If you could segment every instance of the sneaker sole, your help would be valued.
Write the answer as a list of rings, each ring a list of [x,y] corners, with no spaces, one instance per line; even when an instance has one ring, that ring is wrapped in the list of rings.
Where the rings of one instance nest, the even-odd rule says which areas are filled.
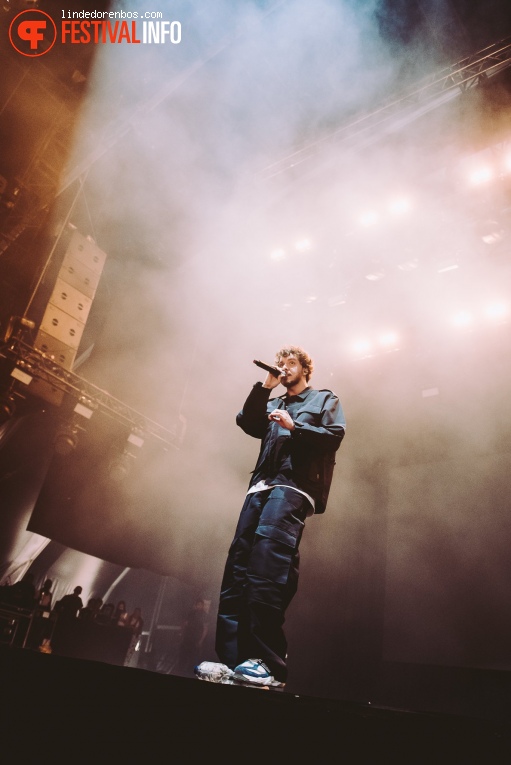
[[[266,685],[255,683],[252,681],[248,681],[244,679],[239,677],[235,677],[232,681],[233,685],[242,686],[246,688],[250,688],[262,690],[270,690],[271,686],[266,684]]]
[[[195,673],[197,678],[198,679],[204,681],[222,684],[227,684],[232,682],[234,678],[231,676],[226,675],[220,676],[211,676],[211,675]]]
[[[244,684],[258,687],[275,688],[281,688],[285,687],[285,683],[273,680],[268,681],[268,679],[258,678],[250,676],[240,675],[234,674],[233,680]]]

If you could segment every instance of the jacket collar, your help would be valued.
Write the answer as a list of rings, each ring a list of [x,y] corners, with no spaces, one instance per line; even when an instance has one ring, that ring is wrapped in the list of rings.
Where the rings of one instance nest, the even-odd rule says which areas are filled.
[[[281,398],[286,404],[297,401],[304,401],[313,390],[311,387],[307,387],[299,394],[290,397],[287,393]]]

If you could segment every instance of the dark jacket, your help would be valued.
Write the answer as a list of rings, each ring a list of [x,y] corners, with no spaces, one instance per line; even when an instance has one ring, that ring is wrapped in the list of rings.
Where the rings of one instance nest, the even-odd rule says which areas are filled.
[[[269,485],[283,484],[303,490],[315,499],[315,513],[321,513],[325,511],[335,464],[335,454],[345,434],[345,419],[339,399],[332,391],[307,389],[297,396],[290,397],[286,395],[273,399],[268,399],[271,391],[258,382],[252,389],[242,409],[237,415],[236,422],[248,435],[261,439],[261,448],[249,487],[263,479]],[[281,427],[277,422],[268,420],[268,414],[275,409],[288,409],[296,428],[293,432]]]

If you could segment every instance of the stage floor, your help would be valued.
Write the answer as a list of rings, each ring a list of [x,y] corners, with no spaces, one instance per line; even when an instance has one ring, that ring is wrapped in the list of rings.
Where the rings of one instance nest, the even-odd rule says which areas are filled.
[[[64,757],[70,762],[128,762],[203,763],[205,758],[226,763],[397,763],[502,764],[511,762],[511,734],[509,696],[503,697],[498,714],[484,717],[427,712],[340,699],[313,698],[288,692],[207,683],[198,680],[15,648],[0,648],[0,675],[2,704],[0,749],[6,763],[8,754],[20,762],[53,762]]]

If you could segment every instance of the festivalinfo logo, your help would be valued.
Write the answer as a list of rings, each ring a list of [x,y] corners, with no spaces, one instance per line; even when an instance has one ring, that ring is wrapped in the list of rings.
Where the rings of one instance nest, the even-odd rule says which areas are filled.
[[[78,45],[89,44],[179,44],[182,39],[182,27],[180,21],[165,21],[160,11],[107,11],[61,10],[61,19],[55,20],[46,12],[36,9],[30,9],[21,12],[14,17],[9,28],[9,38],[12,45],[19,54],[30,57],[42,56],[50,51],[58,40],[62,44]]]

